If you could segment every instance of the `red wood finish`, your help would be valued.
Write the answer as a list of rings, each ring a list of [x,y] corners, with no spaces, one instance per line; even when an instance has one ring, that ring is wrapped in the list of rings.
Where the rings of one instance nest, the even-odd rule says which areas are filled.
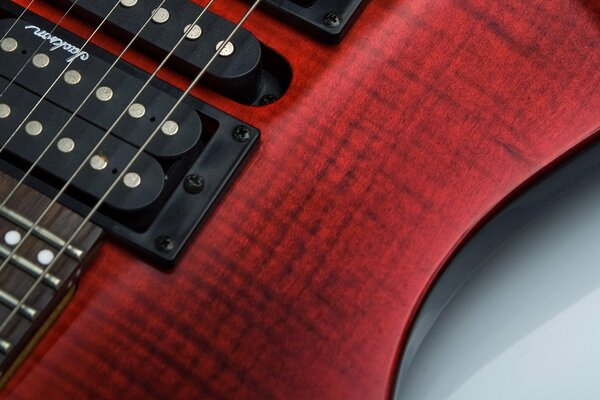
[[[105,245],[95,265],[85,275],[75,299],[1,395],[14,399],[51,398],[211,398],[374,399],[389,396],[399,354],[412,318],[433,279],[466,236],[510,194],[579,143],[585,142],[600,125],[600,2],[588,0],[373,0],[341,46],[322,45],[258,11],[246,26],[290,61],[295,75],[287,96],[274,105],[258,109],[237,104],[200,89],[195,94],[262,129],[262,142],[257,153],[200,232],[178,267],[168,275],[153,269],[115,243]],[[236,20],[247,7],[247,2],[218,0],[214,10]],[[70,19],[66,26],[86,35],[91,29]],[[186,80],[167,72],[161,76],[183,88]],[[129,58],[146,69],[152,66],[148,59],[132,54]],[[102,36],[97,42],[117,52],[118,46]],[[36,10],[53,15],[37,4]]]

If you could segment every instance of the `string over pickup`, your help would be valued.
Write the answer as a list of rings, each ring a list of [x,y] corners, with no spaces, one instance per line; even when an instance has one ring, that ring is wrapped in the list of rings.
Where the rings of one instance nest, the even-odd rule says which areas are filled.
[[[44,176],[49,181],[56,180],[60,183],[67,181],[79,165],[85,162],[90,151],[103,135],[104,131],[96,126],[78,117],[66,125],[70,114],[47,100],[42,101],[30,118],[24,121],[27,111],[33,109],[39,97],[16,85],[11,85],[4,94],[0,103],[11,111],[7,118],[0,118],[0,143],[6,145],[4,157],[14,157],[13,163],[28,167],[44,154],[37,164],[40,176]],[[104,193],[114,179],[115,171],[121,170],[136,151],[135,147],[111,134],[103,143],[98,152],[99,161],[90,160],[74,181],[74,188],[84,195],[97,199]],[[165,179],[163,170],[156,159],[147,154],[143,154],[131,169],[141,177],[141,181],[133,190],[124,184],[119,186],[107,200],[107,204],[117,209],[131,211],[145,208],[158,198],[162,191]],[[8,81],[0,77],[0,87],[7,87]],[[54,138],[63,126],[67,126],[58,139]],[[46,154],[42,152],[47,148]]]
[[[230,183],[258,141],[259,133],[255,128],[167,84],[68,32],[17,6],[8,0],[0,0],[0,28],[13,26],[9,36],[0,41],[0,144],[4,149],[0,155],[0,170],[26,182],[51,198],[69,181],[67,188],[57,201],[84,216],[101,197],[102,205],[91,220],[162,266],[172,266],[198,226]],[[117,185],[104,197],[113,181]],[[34,236],[49,237],[42,232],[34,232]],[[22,268],[32,274],[33,268]],[[17,15],[24,16],[15,23]],[[135,157],[135,163],[127,165]]]
[[[132,75],[122,68],[110,68],[111,62],[81,50],[69,36],[54,34],[52,40],[47,40],[40,45],[40,34],[48,33],[49,29],[43,25],[11,19],[0,20],[0,29],[8,30],[11,25],[15,24],[12,34],[21,51],[4,53],[0,60],[0,75],[9,81],[14,79],[27,90],[55,104],[69,112],[74,112],[84,103],[77,115],[104,130],[108,130],[115,121],[119,120],[110,133],[137,147],[142,144],[155,126],[173,106],[176,100],[173,96],[152,86],[148,86],[137,96],[145,81]],[[202,125],[198,114],[187,104],[178,108],[165,128],[166,134],[158,135],[148,147],[147,152],[160,159],[171,159],[183,156],[199,142],[202,131]],[[36,51],[48,61],[42,69],[33,62],[28,62],[31,52]],[[135,104],[130,107],[125,118],[118,119],[123,110],[135,98]],[[76,49],[75,55],[64,47]],[[167,131],[170,124],[174,130]],[[8,84],[2,84],[1,91]],[[101,80],[106,71],[110,72]],[[69,63],[68,58],[75,56]],[[118,66],[126,68],[122,63]]]
[[[197,19],[204,9],[188,0],[151,0],[132,2],[122,1],[116,9],[114,0],[56,0],[57,4],[66,8],[73,6],[72,12],[96,25],[108,16],[103,26],[120,40],[127,42],[139,33],[135,46],[162,61],[175,46],[175,51],[170,58],[170,65],[193,76],[205,67],[215,52],[235,26],[233,23],[207,10],[198,21]],[[225,46],[220,55],[209,68],[202,82],[214,90],[241,103],[257,105],[268,104],[281,97],[287,88],[291,78],[291,70],[283,58],[261,44],[253,34],[242,28],[238,32],[233,40]],[[187,32],[186,37],[178,47],[177,44]],[[146,24],[152,14],[152,23]]]

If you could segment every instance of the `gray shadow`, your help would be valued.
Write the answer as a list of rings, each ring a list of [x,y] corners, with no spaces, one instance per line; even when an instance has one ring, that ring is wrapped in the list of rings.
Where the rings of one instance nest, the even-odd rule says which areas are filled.
[[[513,236],[494,254],[483,263],[481,267],[452,299],[423,341],[398,393],[401,399],[444,399],[449,397],[463,384],[490,362],[516,343],[590,293],[600,288],[600,202],[600,180],[597,176],[583,185],[570,191]]]

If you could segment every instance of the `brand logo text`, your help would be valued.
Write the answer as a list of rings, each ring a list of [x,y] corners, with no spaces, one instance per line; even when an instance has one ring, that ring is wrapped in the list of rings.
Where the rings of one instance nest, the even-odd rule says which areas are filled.
[[[71,62],[77,59],[84,61],[89,59],[89,55],[88,53],[56,36],[54,36],[48,32],[36,26],[32,25],[25,26],[25,30],[34,30],[33,34],[49,42],[51,45],[50,51],[54,51],[60,49],[64,50],[72,55],[66,59],[67,62]]]

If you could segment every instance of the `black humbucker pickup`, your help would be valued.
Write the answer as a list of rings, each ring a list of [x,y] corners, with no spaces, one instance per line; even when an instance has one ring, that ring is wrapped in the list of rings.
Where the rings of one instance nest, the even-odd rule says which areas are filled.
[[[92,220],[128,245],[138,250],[159,266],[172,266],[195,230],[231,181],[259,139],[259,131],[241,121],[189,95],[169,118],[169,124],[160,125],[183,92],[156,78],[136,97],[150,75],[121,60],[106,74],[115,60],[114,56],[59,28],[50,33],[54,25],[28,11],[0,44],[0,146],[6,147],[0,152],[0,169],[19,179],[45,151],[26,183],[52,198],[73,174],[73,183],[60,199],[62,204],[85,216],[153,132],[159,132],[129,170],[138,176],[126,185],[125,180],[118,185]],[[23,9],[7,0],[0,0],[0,30],[7,31]],[[99,149],[78,174],[73,173],[89,156],[96,144],[106,136]],[[115,124],[122,113],[121,121]]]
[[[16,21],[12,19],[0,20],[0,31],[5,32],[14,24],[12,31],[17,33],[19,45],[23,50],[6,54],[0,58],[0,74],[8,79],[12,79],[20,73],[19,85],[39,96],[46,94],[44,98],[69,112],[75,112],[81,103],[85,106],[77,112],[78,116],[87,120],[107,131],[132,100],[144,105],[144,118],[135,118],[127,113],[112,130],[113,134],[137,147],[141,146],[158,121],[162,120],[175,103],[175,98],[153,86],[148,86],[138,95],[146,80],[135,77],[123,68],[110,68],[112,63],[97,57],[90,58],[89,53],[83,52],[84,57],[75,56],[73,60],[69,60],[73,55],[65,50],[65,46],[71,46],[70,42],[55,34],[50,35],[48,30],[26,21]],[[191,149],[199,142],[202,130],[200,118],[190,105],[185,104],[178,108],[172,118],[177,120],[179,135],[176,141],[165,135],[159,135],[148,147],[147,151],[158,158],[168,158],[181,156]],[[41,69],[29,61],[31,54],[26,49],[36,50],[42,37],[50,37],[40,50],[49,60],[49,64]],[[113,88],[110,101],[103,103],[92,91],[106,71],[110,71],[102,83],[103,87]],[[56,79],[67,66],[70,73],[77,73],[75,85],[64,78]],[[57,48],[58,40],[63,45]]]
[[[49,180],[56,180],[60,183],[66,182],[74,173],[79,165],[85,162],[88,154],[101,139],[105,130],[77,116],[70,123],[66,124],[71,114],[50,101],[44,100],[36,107],[36,104],[40,97],[14,84],[9,86],[0,100],[1,105],[10,106],[10,115],[0,119],[0,142],[16,164],[31,165],[50,144],[62,127],[66,127],[56,142],[40,160],[37,174],[47,176]],[[142,153],[132,168],[144,178],[135,190],[128,190],[122,185],[117,186],[106,201],[106,205],[123,212],[143,210],[159,198],[164,186],[165,174],[156,158],[146,153]],[[98,200],[115,179],[114,175],[125,167],[127,161],[133,158],[138,148],[113,135],[109,135],[97,153],[110,162],[110,167],[95,171],[89,163],[76,177],[73,183],[74,189]],[[27,115],[35,106],[35,110],[22,127],[13,134]],[[0,76],[0,88],[8,87],[9,81]],[[61,140],[65,143],[73,143],[72,149],[58,146]]]
[[[221,43],[234,28],[235,24],[207,10],[200,18],[203,8],[188,0],[148,0],[133,2],[128,6],[121,4],[115,8],[115,0],[54,0],[50,1],[66,9],[72,6],[72,12],[96,25],[102,24],[103,29],[113,33],[118,40],[129,42],[137,33],[136,47],[160,60],[164,58],[186,32],[188,33],[171,57],[169,65],[194,76],[207,64]],[[268,104],[283,96],[289,85],[291,78],[291,69],[282,57],[262,44],[251,32],[241,28],[228,46],[208,69],[201,82],[214,90],[243,104],[260,105]],[[155,13],[151,23],[147,23],[155,10],[162,10]],[[194,30],[189,28],[195,24]]]

